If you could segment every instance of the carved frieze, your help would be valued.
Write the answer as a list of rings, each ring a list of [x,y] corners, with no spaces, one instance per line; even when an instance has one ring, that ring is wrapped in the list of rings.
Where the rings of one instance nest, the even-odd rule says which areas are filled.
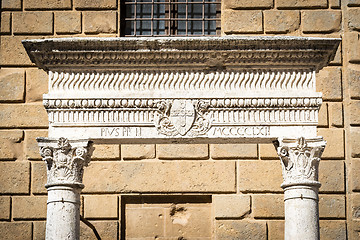
[[[83,174],[84,167],[87,166],[90,161],[91,151],[92,151],[90,142],[86,140],[83,141],[79,140],[75,141],[71,141],[65,138],[60,138],[57,140],[51,140],[44,138],[38,138],[38,143],[40,147],[40,154],[45,162],[47,163],[47,182],[46,186],[48,187],[52,186],[67,185],[82,187],[83,186],[82,182]]]

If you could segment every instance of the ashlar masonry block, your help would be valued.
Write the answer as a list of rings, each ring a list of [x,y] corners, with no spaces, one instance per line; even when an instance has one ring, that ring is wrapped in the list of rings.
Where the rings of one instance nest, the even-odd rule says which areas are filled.
[[[337,160],[333,161],[329,161],[323,160],[324,161],[320,161],[319,170],[319,182],[321,183],[320,192],[344,192],[345,190],[344,181],[345,171],[344,162],[342,161]]]
[[[121,146],[121,150],[122,158],[125,160],[134,160],[147,159],[151,159],[155,158],[155,145],[153,144],[138,144],[132,145],[134,144],[128,145],[124,144],[122,145]]]
[[[266,33],[288,33],[296,31],[300,26],[300,12],[296,10],[266,10],[268,11],[264,11],[264,28]]]
[[[251,209],[251,199],[250,195],[238,194],[236,195],[213,195],[213,202],[215,214],[215,218],[221,219],[219,218],[242,218],[246,215],[250,213]]]
[[[10,34],[11,28],[11,13],[7,12],[2,12],[1,15],[1,20],[0,33],[6,34]]]
[[[349,89],[351,97],[351,98],[356,99],[360,99],[360,68],[356,67],[351,67],[346,71],[348,72],[347,76],[347,80],[349,84]],[[360,51],[360,48],[359,49]]]
[[[360,101],[358,100],[352,100],[350,104],[350,119],[351,125],[360,125]]]
[[[117,239],[119,235],[118,234],[119,229],[118,224],[116,221],[91,221],[91,224],[93,224],[101,238],[101,240],[110,240]],[[95,236],[94,232],[87,226],[82,222],[80,224],[80,239],[83,240],[92,240],[96,237]]]
[[[0,64],[3,66],[25,65],[32,65],[32,64],[29,58],[26,53],[26,51],[23,46],[22,47],[21,41],[30,37],[18,36],[0,36]]]
[[[320,220],[320,234],[321,240],[327,240],[342,239],[346,239],[347,237],[346,222],[343,220]]]
[[[343,108],[342,103],[330,103],[328,104],[329,112],[329,121],[332,126],[338,127],[342,127],[344,122],[343,121]]]
[[[281,194],[253,194],[252,197],[252,215],[256,218],[284,218],[284,196]]]
[[[356,127],[354,127],[350,129],[350,141],[349,140],[348,145],[350,142],[351,149],[351,156],[355,158],[359,158],[360,156],[360,128]]]
[[[330,129],[319,128],[317,131],[318,135],[323,137],[327,142],[327,144],[323,154],[322,155],[322,159],[343,159],[345,155],[344,154],[344,134],[343,129]]]
[[[211,157],[214,159],[246,159],[257,158],[258,156],[257,149],[257,145],[255,144],[212,144],[210,145],[210,149]]]
[[[348,26],[350,30],[354,30],[356,31],[360,30],[360,8],[350,8],[347,10],[348,20]]]
[[[323,99],[326,100],[341,100],[342,98],[342,80],[341,67],[327,67],[323,69],[318,73],[317,74],[317,78],[316,85],[317,91],[319,91],[323,93]]]
[[[71,9],[72,6],[71,1],[72,0],[60,0],[62,1],[56,0],[23,0],[24,7],[26,10],[41,9]]]
[[[341,195],[321,195],[320,193],[319,198],[319,212],[320,218],[345,218],[345,214],[346,210],[345,205],[345,196]]]
[[[42,104],[2,104],[0,107],[0,127],[6,128],[23,127],[44,127],[44,128],[48,126],[48,120],[46,112]],[[22,116],[21,118],[18,116]]]
[[[47,196],[15,196],[11,198],[13,199],[12,200],[13,218],[18,220],[21,219],[45,219],[46,217]]]
[[[32,223],[30,222],[0,222],[0,228],[1,236],[3,239],[20,240],[31,240],[32,238]]]
[[[339,31],[341,27],[341,11],[337,11],[315,10],[309,11],[311,10],[301,11],[301,20],[303,27],[303,32],[306,33],[327,33]]]
[[[1,8],[4,10],[17,10],[21,9],[21,0],[2,0],[2,4]]]
[[[13,15],[13,32],[16,34],[52,34],[53,32],[53,13],[51,12],[14,12]]]
[[[42,161],[40,162],[32,162],[31,165],[31,172],[32,170],[31,179],[31,187],[32,193],[37,194],[46,194],[47,192],[45,186],[45,185],[47,181],[47,175],[46,171],[47,171],[46,163]]]
[[[217,239],[228,240],[238,239],[257,240],[263,240],[267,239],[266,232],[266,222],[262,221],[257,221],[237,220],[223,220],[219,221],[216,221],[216,235]]]
[[[25,130],[25,137],[24,141],[25,145],[25,154],[27,159],[41,159],[40,153],[39,152],[39,148],[36,139],[38,137],[47,137],[48,133],[48,131],[46,130]]]
[[[225,9],[231,8],[232,9],[247,9],[247,8],[251,9],[258,8],[269,8],[273,7],[273,0],[256,0],[252,1],[244,0],[225,0],[223,2]]]
[[[175,144],[158,144],[160,145],[156,145],[156,149],[157,157],[160,159],[207,159],[209,156],[208,144],[179,144],[173,145]]]
[[[16,68],[15,69],[11,68],[1,68],[0,71],[0,101],[14,101],[19,102],[24,100],[24,93],[25,87],[24,89],[25,81],[25,75],[24,70]]]
[[[117,1],[115,0],[99,0],[95,1],[91,0],[74,0],[74,5],[76,9],[116,9],[117,7]]]
[[[19,130],[0,130],[0,159],[5,160],[9,160],[16,159],[22,155],[22,147],[21,141],[23,138],[23,131]]]
[[[351,167],[352,177],[351,182],[352,180],[352,190],[357,191],[359,191],[360,189],[360,160],[358,159],[353,159],[351,163]]]
[[[327,0],[275,0],[275,3],[278,8],[326,8],[327,6]]]
[[[61,34],[69,34],[80,33],[81,31],[81,13],[79,12],[55,12],[55,29],[56,33]]]
[[[9,220],[10,218],[10,211],[11,201],[10,196],[0,196],[0,219],[3,220]]]
[[[83,13],[84,28],[84,32],[87,33],[97,34],[102,33],[116,33],[117,31],[117,13],[114,11],[88,11]]]
[[[25,194],[29,193],[30,165],[28,162],[0,162],[0,172],[3,174],[0,174],[0,194]]]
[[[115,218],[115,220],[118,216],[118,197],[115,195],[93,195],[91,196],[84,196],[84,214],[85,218],[94,219],[106,219]],[[98,207],[101,206],[103,207]]]
[[[259,10],[224,10],[222,14],[222,30],[226,33],[260,33],[263,31],[262,20],[262,12]]]

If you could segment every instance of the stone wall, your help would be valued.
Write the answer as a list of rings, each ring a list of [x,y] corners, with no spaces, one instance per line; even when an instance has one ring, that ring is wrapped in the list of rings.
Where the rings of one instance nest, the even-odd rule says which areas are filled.
[[[96,145],[91,164],[85,170],[81,214],[93,224],[103,239],[182,239],[282,239],[284,219],[281,166],[274,148],[271,144],[213,145],[170,145]],[[21,40],[37,38],[89,36],[119,36],[120,0],[1,0],[0,96],[0,232],[3,239],[43,239],[46,214],[46,165],[41,161],[35,137],[47,136],[47,116],[42,104],[42,94],[47,91],[47,74],[32,64],[21,44]],[[357,239],[360,235],[360,35],[360,0],[222,0],[222,31],[224,35],[275,35],[341,37],[343,41],[333,62],[318,74],[318,91],[323,92],[324,102],[320,112],[318,134],[326,139],[328,143],[320,165],[320,225],[321,239]],[[94,232],[83,223],[81,233],[82,239],[94,239]]]

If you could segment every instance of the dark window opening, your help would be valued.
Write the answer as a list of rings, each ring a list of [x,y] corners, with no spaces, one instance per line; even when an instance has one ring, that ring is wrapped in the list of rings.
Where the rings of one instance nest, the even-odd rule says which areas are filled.
[[[123,0],[121,7],[121,35],[125,36],[203,36],[220,35],[220,0]]]

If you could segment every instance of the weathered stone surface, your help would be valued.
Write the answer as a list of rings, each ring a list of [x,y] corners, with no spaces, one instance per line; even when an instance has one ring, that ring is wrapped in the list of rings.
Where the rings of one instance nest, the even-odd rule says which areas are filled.
[[[239,161],[237,166],[238,168],[238,185],[239,191],[244,192],[284,192],[280,187],[282,181],[282,175],[280,162],[276,161]],[[254,176],[258,175],[263,177],[254,179]]]
[[[111,219],[115,218],[115,220],[118,216],[118,199],[116,195],[112,196],[101,195],[99,196],[84,196],[84,214],[85,218],[94,219]],[[98,207],[101,206],[103,207]]]
[[[16,219],[46,219],[46,218],[47,196],[14,196],[13,198],[12,196],[13,218]]]
[[[118,223],[115,221],[103,221],[99,222],[95,221],[91,221],[91,224],[93,224],[102,240],[109,240],[118,239],[118,230],[119,232]],[[91,240],[95,239],[95,235],[93,231],[88,226],[81,222],[80,227],[80,239],[83,240]]]
[[[324,102],[321,106],[321,107],[319,111],[318,119],[319,119],[318,123],[318,127],[328,127],[328,105],[325,103]]]
[[[2,0],[1,3],[1,8],[4,10],[17,10],[21,9],[21,0]]]
[[[351,62],[360,62],[360,38],[359,33],[355,32],[348,32],[344,33],[344,53],[347,54],[348,60]],[[348,74],[351,74],[353,70],[354,72],[359,71],[359,68],[355,66],[350,65],[348,68]],[[350,81],[352,79],[348,78],[349,82]],[[356,87],[355,84],[354,87]]]
[[[334,240],[334,239],[338,240],[343,239],[347,239],[346,226],[346,222],[342,220],[320,220],[320,234],[321,240]]]
[[[42,102],[43,97],[43,93],[44,94],[48,92],[48,75],[44,70],[38,69],[27,69],[26,72],[26,101],[29,102]]]
[[[359,100],[357,101],[355,100],[350,102],[350,121],[351,125],[359,125],[360,123],[360,102]]]
[[[360,30],[360,8],[350,8],[347,13],[348,17],[348,25],[349,29],[354,30]]]
[[[25,145],[25,150],[26,158],[29,159],[41,159],[41,155],[40,157],[38,142],[37,144],[36,138],[41,137],[47,137],[48,135],[48,131],[46,130],[25,130],[25,137],[24,141]]]
[[[329,3],[330,7],[335,9],[336,8],[340,8],[341,6],[341,0],[329,0]]]
[[[44,240],[45,238],[46,226],[46,222],[44,221],[36,221],[34,222],[33,223],[33,239],[36,240]]]
[[[318,136],[322,136],[327,143],[324,151],[321,158],[324,159],[343,159],[344,157],[344,133],[342,129],[319,129],[317,130]]]
[[[252,213],[255,218],[279,218],[284,217],[284,196],[281,194],[256,194],[252,195]]]
[[[32,226],[31,222],[0,222],[0,227],[1,237],[2,239],[21,240],[31,240],[32,238]]]
[[[0,159],[8,159],[6,160],[15,159],[22,155],[21,142],[23,138],[23,131],[19,130],[0,130]]]
[[[52,34],[53,32],[53,13],[49,12],[14,12],[12,16],[13,16],[13,31],[14,33],[23,34]]]
[[[26,10],[43,9],[71,9],[71,0],[60,0],[62,1],[56,0],[24,0],[23,5],[24,3],[24,7]]]
[[[117,13],[115,12],[110,11],[105,12],[97,11],[92,12],[88,11],[83,13],[84,28],[84,32],[87,33],[116,33],[117,31]]]
[[[11,14],[8,12],[2,12],[1,15],[1,20],[0,33],[9,34],[10,34],[11,28]]]
[[[279,160],[279,157],[273,144],[259,144],[259,154],[261,159],[270,159]]]
[[[158,144],[160,145],[156,145],[156,149],[157,157],[160,159],[207,159],[209,156],[208,145],[206,144]]]
[[[267,222],[268,230],[268,240],[277,240],[284,239],[284,226],[285,224],[283,220],[272,220]]]
[[[342,103],[330,103],[329,105],[328,103],[329,109],[329,122],[330,122],[332,126],[338,127],[342,127],[343,125],[343,108]]]
[[[31,187],[32,193],[39,194],[46,194],[47,192],[45,186],[45,185],[47,181],[47,174],[46,163],[44,162],[32,162],[31,165],[31,172],[32,170],[31,179]]]
[[[121,145],[121,150],[122,158],[125,160],[131,160],[150,159],[155,158],[155,145],[151,144],[134,144],[136,145],[130,144],[132,145]]]
[[[9,196],[0,196],[0,219],[3,220],[9,220],[10,218],[10,206],[11,200]]]
[[[327,33],[339,31],[341,27],[341,11],[335,11],[317,10],[313,11],[302,11],[301,16],[301,20],[303,27],[303,32],[306,33]]]
[[[3,174],[0,174],[0,182],[3,184],[0,184],[0,194],[18,194],[22,193],[26,194],[29,193],[30,168],[30,164],[27,162],[0,162],[0,172]]]
[[[350,129],[350,141],[348,143],[351,147],[351,156],[359,158],[360,156],[360,128],[355,128],[355,127]]]
[[[267,10],[269,11],[264,11],[264,28],[266,33],[287,33],[296,31],[300,26],[300,13],[299,11],[291,10]]]
[[[0,36],[1,45],[0,50],[0,64],[4,66],[15,65],[32,65],[32,64],[24,48],[21,43],[22,40],[27,39],[30,37],[18,36]]]
[[[16,69],[10,68],[1,68],[0,71],[0,101],[23,101],[24,99],[24,93],[25,75],[23,70],[15,68]]]
[[[360,6],[360,1],[358,0],[348,0],[347,3],[348,6]]]
[[[344,192],[345,190],[344,181],[345,171],[344,162],[342,161],[327,161],[323,160],[325,161],[320,161],[319,170],[319,182],[321,183],[320,192]]]
[[[96,1],[88,0],[75,0],[74,3],[74,5],[76,9],[116,9],[117,7],[117,1],[115,0],[100,0]]]
[[[56,33],[61,34],[67,34],[80,33],[81,31],[81,13],[79,12],[56,12],[55,15],[55,29]]]
[[[360,194],[357,193],[353,193],[351,196],[351,217],[354,219],[360,219]]]
[[[222,20],[223,18],[222,25],[222,30],[226,33],[258,33],[262,32],[263,28],[262,23],[262,12],[259,10],[236,10],[238,11],[230,10],[224,10],[222,14]]]
[[[95,160],[101,159],[103,160],[120,159],[120,146],[117,144],[96,144],[98,145],[94,145],[94,150],[92,155],[91,158]]]
[[[48,121],[47,114],[42,104],[2,104],[0,107],[0,127],[7,128],[20,127],[48,127]]]
[[[319,195],[319,212],[320,218],[345,218],[345,214],[346,210],[345,205],[345,197],[341,195]]]
[[[360,160],[356,159],[353,159],[351,163],[351,169],[352,175],[351,173],[352,179],[352,190],[357,191],[359,191],[360,189]]]
[[[326,67],[319,72],[316,77],[317,78],[316,85],[317,91],[322,92],[323,94],[323,99],[326,100],[341,100],[342,98],[342,87],[341,72],[341,68],[339,67]]]
[[[242,195],[213,195],[213,201],[215,216],[215,218],[241,218],[250,213],[251,209],[251,200],[250,195],[244,195],[240,194]]]
[[[235,192],[235,163],[232,161],[211,162],[213,161],[191,161],[169,162],[141,162],[93,162],[86,169],[84,175],[84,182],[85,186],[84,192],[100,192],[104,193],[121,192]],[[92,176],[107,176],[105,181],[99,181]]]
[[[266,234],[266,222],[260,221],[256,221],[234,220],[222,220],[216,222],[216,235],[217,239],[228,240],[238,239],[255,240],[263,240],[267,239]]]
[[[211,144],[210,147],[210,153],[212,158],[215,159],[247,159],[256,158],[258,157],[257,150],[257,145],[255,144]]]
[[[258,8],[269,8],[273,7],[273,0],[256,0],[252,1],[242,0],[226,0],[228,1],[224,1],[224,8],[227,9],[231,8],[232,9],[242,9],[253,8],[251,9]]]
[[[349,68],[348,71],[348,75],[347,79],[349,84],[349,89],[351,97],[354,98],[359,99],[360,97],[360,68]],[[360,51],[360,48],[359,49]]]
[[[327,0],[275,0],[275,3],[278,8],[326,8],[327,6]]]

